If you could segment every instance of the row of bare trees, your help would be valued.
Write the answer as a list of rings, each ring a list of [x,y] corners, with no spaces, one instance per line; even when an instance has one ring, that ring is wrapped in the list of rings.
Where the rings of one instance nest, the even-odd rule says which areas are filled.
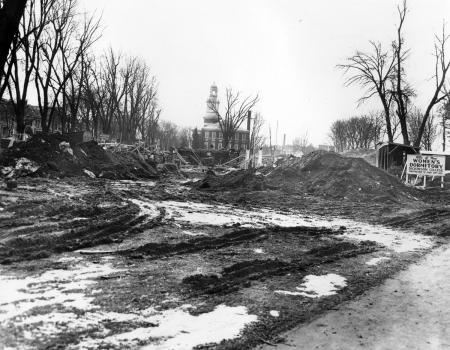
[[[27,5],[21,19],[18,30],[13,39],[3,73],[4,78],[0,92],[2,94],[7,90],[14,107],[17,129],[18,133],[23,133],[25,127],[24,120],[25,112],[30,91],[34,92],[37,97],[42,130],[47,133],[52,125],[58,110],[60,101],[66,93],[67,84],[72,80],[83,64],[84,58],[91,47],[99,37],[99,20],[92,16],[83,15],[78,12],[78,5],[76,0],[28,0]]]
[[[42,132],[49,132],[56,128],[64,133],[85,130],[91,131],[95,137],[105,134],[122,142],[133,142],[138,138],[153,144],[157,137],[158,124],[161,111],[158,104],[156,78],[142,59],[123,55],[111,49],[98,59],[92,52],[92,47],[100,37],[100,18],[80,12],[78,0],[28,0],[20,20],[18,28],[10,44],[5,64],[0,76],[0,98],[7,94],[13,106],[17,132],[23,134],[25,127],[25,117],[29,95],[37,98]],[[0,14],[10,0],[1,1]]]
[[[379,114],[371,113],[373,114],[352,117],[348,119],[343,119],[334,121],[331,127],[330,133],[330,137],[337,152],[341,152],[348,150],[363,148],[374,148],[382,137],[383,133],[383,121]]]
[[[366,115],[356,116],[346,119],[342,119],[334,121],[330,129],[330,137],[336,150],[340,152],[347,150],[375,148],[377,144],[383,140],[387,132],[384,122],[384,112],[372,112]],[[438,132],[438,124],[436,121],[435,114],[431,114],[428,119],[422,134],[420,146],[427,150],[431,150],[433,144],[436,139]],[[417,139],[422,123],[425,114],[419,109],[412,106],[407,119],[408,135],[408,139]],[[401,126],[398,118],[393,118],[391,131],[393,135],[394,141],[401,133]]]
[[[412,100],[416,95],[416,91],[408,82],[405,67],[410,51],[406,48],[403,32],[407,11],[407,4],[404,0],[401,6],[397,6],[399,22],[396,33],[396,39],[392,41],[390,50],[383,49],[380,42],[370,41],[371,48],[369,52],[358,51],[347,59],[345,63],[338,65],[347,75],[346,85],[352,85],[356,84],[366,89],[365,95],[359,99],[358,103],[362,103],[375,96],[379,99],[383,108],[385,133],[389,142],[393,142],[395,138],[395,123],[398,122],[404,145],[412,143],[416,146],[420,146],[427,129],[434,108],[441,103],[449,99],[449,94],[446,88],[447,74],[450,67],[450,58],[446,56],[446,45],[449,38],[445,31],[445,26],[440,34],[435,36],[434,50],[435,64],[433,70],[434,90],[424,111],[421,115],[421,119],[413,122],[419,127],[411,134],[408,129],[410,125],[409,119],[418,116],[414,115]]]
[[[92,60],[85,64],[84,82],[80,100],[74,104],[79,105],[80,113],[70,113],[70,107],[74,98],[77,94],[67,96],[65,109],[69,108],[69,112],[63,115],[74,117],[77,122],[76,116],[81,115],[79,120],[87,130],[92,130],[95,136],[102,134],[108,135],[123,143],[131,143],[139,139],[143,140],[151,144],[155,143],[157,136],[157,131],[161,110],[158,105],[156,77],[152,75],[149,67],[143,60],[135,57],[129,57],[116,53],[111,48],[96,67]]]

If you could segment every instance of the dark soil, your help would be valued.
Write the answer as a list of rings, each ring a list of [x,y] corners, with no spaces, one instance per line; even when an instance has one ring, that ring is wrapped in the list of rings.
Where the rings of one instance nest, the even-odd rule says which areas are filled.
[[[396,177],[391,175],[384,171],[371,165],[361,158],[348,158],[333,152],[316,151],[299,158],[293,158],[280,162],[276,168],[266,168],[258,172],[251,170],[243,170],[233,171],[225,175],[208,174],[205,178],[193,185],[196,189],[211,191],[231,191],[241,189],[245,191],[261,191],[271,189],[279,189],[288,194],[298,193],[335,199],[347,199],[359,202],[369,200],[373,202],[402,202],[415,200],[419,197],[423,197],[420,191],[405,185]]]
[[[239,189],[243,189],[253,191],[259,191],[264,190],[268,187],[264,178],[261,174],[257,175],[254,170],[240,170],[232,171],[224,175],[217,175],[210,171],[203,180],[201,180],[194,184],[195,188],[202,190],[219,191],[227,191]]]
[[[141,258],[145,255],[146,257],[155,259],[164,256],[171,256],[198,252],[210,249],[219,249],[244,243],[261,241],[266,239],[270,236],[283,234],[295,234],[315,236],[337,234],[341,232],[325,228],[305,227],[300,226],[298,227],[290,227],[286,228],[280,227],[256,229],[254,228],[241,228],[217,237],[200,237],[191,239],[183,242],[171,244],[167,243],[152,243],[146,244],[138,248],[119,252],[122,254],[127,255],[133,258]]]
[[[102,196],[83,196],[76,202],[63,203],[55,201],[50,202],[44,201],[29,205],[32,203],[21,203],[11,206],[11,210],[23,214],[20,218],[14,216],[0,220],[0,231],[4,230],[0,235],[2,242],[0,246],[0,264],[10,264],[18,261],[45,258],[53,254],[97,246],[102,244],[119,243],[125,238],[154,227],[160,225],[163,214],[148,221],[145,216],[140,215],[138,207],[131,203],[123,203],[119,197],[111,193],[103,192]],[[47,218],[36,220],[36,215],[45,214]],[[105,207],[101,206],[104,201],[109,201],[112,205]],[[30,217],[24,216],[29,212]]]
[[[418,190],[405,186],[397,177],[393,176],[382,170],[371,165],[359,158],[347,158],[333,152],[316,151],[306,155],[299,159],[287,161],[268,173],[267,178],[267,183],[281,186],[285,191],[299,190],[314,196],[325,196],[329,198],[347,198],[358,201],[370,199],[372,201],[401,201],[412,200],[421,194]]]
[[[146,162],[139,154],[133,152],[119,153],[121,152],[112,153],[105,150],[94,141],[87,142],[76,144],[71,144],[71,152],[65,150],[61,147],[61,143],[70,141],[64,135],[58,134],[53,134],[49,135],[44,134],[40,135],[35,135],[30,139],[24,142],[15,143],[12,148],[6,149],[0,157],[0,165],[7,166],[15,166],[18,159],[23,157],[36,162],[39,167],[38,171],[31,175],[38,176],[46,176],[48,175],[56,177],[73,176],[88,176],[84,170],[88,170],[98,177],[112,179],[124,179],[157,178],[158,174],[155,167],[150,163]]]
[[[301,258],[287,261],[277,259],[273,260],[253,260],[240,262],[223,268],[222,272],[218,275],[208,275],[198,274],[189,276],[183,279],[183,283],[189,285],[194,294],[220,294],[233,292],[243,287],[249,287],[252,281],[269,278],[275,276],[282,276],[294,271],[297,274],[304,272],[308,268],[359,255],[373,252],[377,249],[376,244],[372,242],[362,242],[357,244],[348,242],[332,242],[334,243],[315,248],[302,254]]]

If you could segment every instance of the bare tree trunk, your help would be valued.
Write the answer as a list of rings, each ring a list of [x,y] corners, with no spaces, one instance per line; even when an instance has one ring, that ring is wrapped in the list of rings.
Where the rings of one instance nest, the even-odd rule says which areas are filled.
[[[403,143],[406,145],[410,144],[407,128],[407,113],[405,97],[406,99],[407,97],[402,87],[402,83],[403,69],[402,65],[404,60],[402,51],[403,41],[401,32],[403,24],[405,19],[406,13],[406,0],[404,0],[403,4],[403,8],[398,8],[399,15],[400,21],[397,31],[397,39],[398,41],[396,49],[397,72],[396,79],[396,99],[398,108],[397,112],[400,123],[401,131],[403,139]]]
[[[20,20],[24,12],[26,5],[26,0],[4,0],[3,6],[0,10],[0,81],[4,78],[6,79],[7,77],[3,77],[4,68],[8,55],[11,44],[14,38],[18,31]]]

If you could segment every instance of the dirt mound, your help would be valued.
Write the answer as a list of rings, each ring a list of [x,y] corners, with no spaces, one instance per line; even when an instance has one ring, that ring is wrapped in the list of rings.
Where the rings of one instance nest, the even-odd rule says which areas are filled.
[[[157,177],[158,173],[154,167],[148,163],[138,154],[132,152],[120,153],[112,153],[105,150],[94,141],[77,144],[71,144],[67,138],[59,134],[54,134],[50,135],[36,135],[25,142],[19,142],[9,149],[5,150],[0,161],[1,166],[15,168],[19,159],[28,159],[34,162],[39,168],[33,173],[39,176],[51,175],[60,176],[78,176],[80,175],[113,179],[126,179],[149,178]],[[16,176],[13,172],[12,177]]]
[[[416,190],[406,186],[397,178],[376,167],[372,166],[360,158],[348,158],[333,152],[316,151],[309,154],[299,159],[288,160],[278,167],[272,170],[266,177],[269,183],[277,184],[288,190],[296,189],[311,194],[337,198],[381,200],[389,200],[412,199],[420,193]]]
[[[255,191],[263,190],[267,188],[263,174],[256,174],[254,170],[236,170],[223,175],[217,175],[212,172],[207,173],[206,177],[202,180],[198,181],[194,186],[198,189],[202,190],[221,191],[227,191],[235,189],[245,189]]]

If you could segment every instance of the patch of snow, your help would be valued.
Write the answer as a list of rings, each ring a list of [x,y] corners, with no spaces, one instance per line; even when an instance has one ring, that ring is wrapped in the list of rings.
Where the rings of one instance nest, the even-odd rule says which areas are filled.
[[[279,311],[275,310],[272,310],[268,313],[273,317],[279,317],[280,314]]]
[[[185,230],[183,231],[182,232],[182,233],[190,236],[208,236],[208,234],[203,232],[194,232]]]
[[[96,178],[96,176],[92,171],[85,169],[83,169],[83,172],[88,176],[91,178]]]
[[[297,296],[302,296],[312,298],[317,298],[321,297],[334,295],[338,290],[343,288],[347,285],[346,278],[336,274],[327,274],[322,276],[309,275],[304,278],[304,282],[298,287],[295,288],[299,291],[298,292],[294,292],[278,290],[274,292],[278,294]]]
[[[111,183],[112,187],[119,190],[125,190],[131,188],[129,187],[137,186],[154,187],[157,183],[153,181],[145,181],[141,180],[137,181],[133,180],[118,180]]]
[[[155,205],[148,202],[143,201],[136,199],[130,199],[131,202],[136,205],[139,206],[140,210],[140,215],[144,215],[150,218],[154,218],[158,216],[160,214],[159,211]]]
[[[366,224],[358,224],[358,223],[346,220],[346,221],[341,220],[339,221],[342,225],[347,227],[347,229],[343,234],[344,237],[362,241],[373,241],[386,247],[398,253],[430,248],[433,244],[432,238],[411,232],[399,230],[394,230],[381,226],[377,226]]]
[[[264,254],[264,252],[262,248],[256,248],[252,251],[254,251],[254,253],[260,254]]]
[[[87,312],[81,315],[78,315],[72,312],[51,312],[53,313],[35,315],[28,317],[22,319],[24,320],[16,320],[15,324],[19,326],[33,326],[31,327],[27,327],[29,333],[28,336],[32,339],[40,335],[53,335],[64,332],[76,331],[90,329],[101,328],[101,323],[113,321],[114,322],[143,322],[144,318],[141,316],[133,313],[101,312]]]
[[[2,292],[0,295],[0,322],[5,322],[19,316],[23,317],[27,312],[37,307],[62,305],[67,308],[75,308],[81,310],[89,310],[97,307],[92,304],[93,298],[87,297],[84,293],[84,289],[91,285],[96,283],[95,278],[111,274],[122,270],[115,269],[110,265],[102,265],[89,263],[83,265],[79,264],[74,266],[69,270],[50,270],[40,275],[30,276],[22,278],[8,276],[2,271],[0,278],[0,289]]]
[[[390,258],[386,257],[375,257],[377,258],[373,258],[366,262],[367,265],[373,266],[378,264],[383,261],[388,260],[390,260]]]
[[[160,350],[164,349],[171,350],[180,350],[191,349],[196,346],[208,343],[217,343],[223,340],[237,338],[246,325],[257,321],[257,316],[248,314],[247,310],[244,306],[232,307],[222,305],[218,305],[213,311],[194,316],[185,311],[182,307],[159,312],[152,310],[154,312],[149,312],[146,321],[158,325],[155,327],[138,328],[124,333],[112,335],[102,339],[84,338],[77,346],[71,347],[74,349],[84,349],[90,347],[102,347],[110,345],[117,347],[134,345],[136,346],[141,342],[150,342],[141,348],[143,350]]]
[[[285,295],[298,296],[302,294],[298,292],[287,291],[283,290],[275,290],[274,293],[282,295]]]
[[[62,257],[57,260],[59,262],[76,262],[82,260],[82,258],[81,257],[67,256],[66,257]]]
[[[315,227],[323,227],[335,229],[345,226],[342,236],[349,239],[363,241],[373,241],[399,253],[430,248],[433,244],[432,238],[411,232],[400,230],[395,230],[382,226],[377,226],[350,220],[335,218],[307,217],[298,212],[281,213],[269,209],[245,210],[225,205],[213,205],[201,203],[189,202],[164,201],[155,202],[155,206],[166,208],[166,219],[170,219],[176,222],[183,222],[195,225],[209,225],[216,226],[231,225],[239,223],[241,227],[248,227],[261,228],[269,226],[292,227],[298,226]]]

